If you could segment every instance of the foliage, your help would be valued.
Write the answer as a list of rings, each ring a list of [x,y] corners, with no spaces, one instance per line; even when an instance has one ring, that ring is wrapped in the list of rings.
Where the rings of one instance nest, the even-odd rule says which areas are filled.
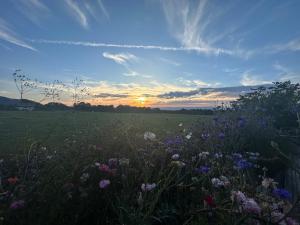
[[[267,87],[261,87],[257,89],[250,93],[243,95],[236,101],[232,103],[233,109],[237,111],[241,111],[244,113],[250,114],[254,113],[260,116],[267,116],[273,119],[274,125],[278,128],[283,128],[296,127],[300,125],[297,122],[297,113],[300,113],[300,83],[294,84],[289,81],[284,82],[275,82],[273,86]]]

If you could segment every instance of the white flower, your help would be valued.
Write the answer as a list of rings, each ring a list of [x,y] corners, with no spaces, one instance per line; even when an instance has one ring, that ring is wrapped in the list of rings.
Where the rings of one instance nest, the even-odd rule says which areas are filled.
[[[187,134],[186,137],[188,140],[192,137],[192,132],[191,132]]]
[[[206,159],[208,155],[209,157],[210,153],[208,152],[200,152],[198,156],[199,156],[200,159]]]
[[[183,125],[183,123],[179,123],[179,125],[177,126],[182,127]]]
[[[147,140],[153,141],[156,137],[156,135],[154,133],[150,132],[149,133],[148,131],[144,133],[144,139]]]
[[[275,181],[271,178],[264,178],[262,181],[262,185],[264,188],[275,187],[276,187],[276,184],[278,183],[274,182]]]
[[[87,173],[83,173],[80,178],[81,182],[86,182],[89,178],[90,175]]]
[[[122,158],[120,159],[119,160],[119,164],[122,166],[128,166],[130,161],[128,158]]]
[[[217,188],[221,187],[225,185],[223,181],[222,181],[218,178],[212,178],[211,181],[213,186]]]
[[[141,186],[142,191],[147,192],[145,191],[150,191],[156,188],[156,184],[154,183],[151,184],[147,183],[145,184],[144,182]]]
[[[97,167],[99,167],[101,164],[99,162],[95,162],[94,166],[95,165]]]
[[[178,160],[180,156],[178,155],[180,154],[175,154],[171,156],[172,160]]]

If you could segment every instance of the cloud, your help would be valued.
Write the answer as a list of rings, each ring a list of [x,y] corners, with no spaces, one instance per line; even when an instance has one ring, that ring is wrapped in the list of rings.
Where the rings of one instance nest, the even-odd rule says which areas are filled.
[[[136,71],[132,70],[128,68],[128,72],[123,73],[124,76],[131,77],[139,77],[148,78],[152,78],[152,76],[150,75],[140,73]]]
[[[33,51],[37,51],[37,49],[36,49],[19,38],[18,37],[17,35],[9,26],[4,20],[0,18],[0,39],[8,42],[15,45],[32,50]]]
[[[129,62],[136,61],[139,59],[136,56],[130,53],[121,53],[115,54],[107,52],[103,52],[102,56],[108,59],[110,59],[117,63],[122,65],[126,65]]]
[[[247,71],[243,73],[242,78],[240,81],[241,84],[245,86],[258,85],[270,84],[273,82],[268,80],[263,80],[257,75],[251,74],[251,71]]]
[[[279,80],[282,81],[286,81],[290,80],[293,83],[299,83],[300,81],[300,73],[298,72],[299,73],[290,70],[290,69],[278,63],[275,63],[273,66],[274,69],[278,71],[279,71]]]
[[[182,65],[181,64],[173,60],[168,59],[163,57],[160,57],[160,60],[163,62],[167,63],[171,65],[178,66]]]
[[[181,77],[180,77],[176,79],[177,82],[181,84],[188,87],[207,87],[212,86],[212,85],[206,82],[199,80],[191,80],[185,79]]]
[[[268,50],[272,53],[276,53],[284,51],[300,51],[300,39],[296,39],[292,40],[287,43],[280,44],[274,45],[267,47]]]
[[[81,9],[75,2],[76,1],[70,0],[65,0],[66,3],[73,14],[81,25],[85,28],[89,27],[88,26],[88,22],[87,17],[83,11]]]
[[[95,95],[94,96],[94,97],[99,98],[126,98],[130,95],[126,94],[118,94],[104,93],[100,93]]]
[[[175,38],[179,41],[184,48],[196,50],[199,53],[219,55],[222,54],[232,55],[233,53],[231,50],[215,47],[209,44],[205,39],[204,34],[207,27],[211,21],[211,18],[207,11],[208,0],[202,0],[195,4],[191,4],[194,2],[186,1],[162,1],[162,4],[165,16],[170,28],[171,32]]]
[[[50,9],[43,3],[39,0],[14,0],[16,1],[12,1],[18,10],[26,17],[32,22],[38,25],[40,25],[41,19],[49,15],[50,11]]]
[[[82,27],[86,29],[89,27],[89,23],[90,17],[91,17],[98,21],[102,18],[100,17],[103,16],[107,19],[109,19],[109,14],[104,6],[103,2],[101,0],[93,1],[81,1],[69,0],[65,0],[66,5],[67,5],[69,10],[73,15],[75,19],[79,22]],[[101,14],[97,13],[101,11]]]
[[[225,96],[233,98],[236,98],[241,94],[252,91],[252,89],[259,87],[258,85],[254,85],[252,86],[242,86],[230,87],[210,88],[199,88],[194,90],[188,91],[179,91],[169,92],[157,95],[157,97],[161,98],[170,99],[183,98],[187,98],[195,96],[203,96],[201,97],[208,96]]]

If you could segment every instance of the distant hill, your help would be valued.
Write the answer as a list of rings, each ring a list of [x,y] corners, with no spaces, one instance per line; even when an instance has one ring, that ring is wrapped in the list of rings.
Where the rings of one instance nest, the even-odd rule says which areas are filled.
[[[36,105],[41,105],[40,103],[30,100],[26,99],[20,100],[21,99],[16,99],[0,96],[0,105],[6,106],[10,106],[25,105],[33,105],[38,106]]]

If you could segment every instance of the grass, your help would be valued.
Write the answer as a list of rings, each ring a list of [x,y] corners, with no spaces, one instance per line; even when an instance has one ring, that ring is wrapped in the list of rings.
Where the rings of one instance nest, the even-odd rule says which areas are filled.
[[[190,126],[198,121],[210,121],[210,116],[187,115],[175,114],[120,113],[84,112],[0,112],[0,145],[1,153],[5,154],[23,152],[25,147],[34,142],[39,142],[48,147],[59,150],[62,146],[65,139],[75,136],[81,139],[88,141],[93,142],[102,135],[113,138],[115,138],[116,129],[113,128],[118,127],[122,129],[127,128],[131,135],[138,135],[142,134],[146,131],[151,131],[160,136],[167,136],[179,131],[178,123],[182,123],[186,126]]]

